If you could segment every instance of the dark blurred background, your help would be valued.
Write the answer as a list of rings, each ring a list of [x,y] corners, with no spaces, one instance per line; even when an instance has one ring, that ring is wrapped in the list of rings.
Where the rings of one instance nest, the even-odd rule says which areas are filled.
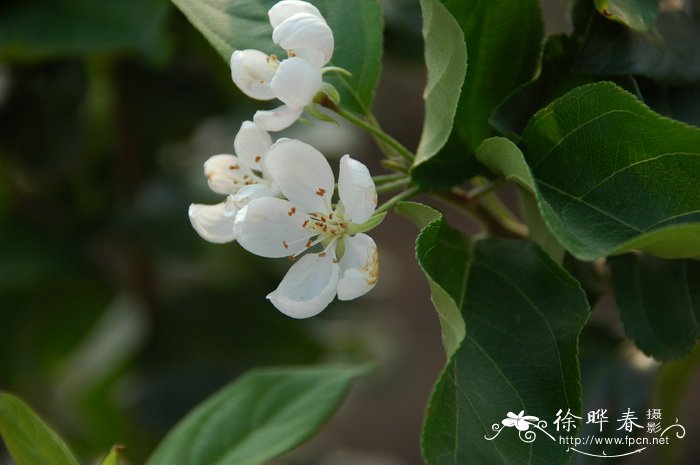
[[[212,154],[232,152],[235,132],[262,105],[241,95],[230,80],[228,66],[167,0],[4,0],[0,5],[0,388],[22,396],[63,435],[84,463],[91,463],[116,443],[125,444],[128,463],[142,464],[159,439],[198,402],[246,370],[256,366],[369,360],[380,361],[378,373],[358,384],[341,410],[322,433],[302,448],[276,461],[279,465],[420,465],[419,438],[424,405],[444,361],[437,322],[424,280],[412,256],[416,230],[406,221],[392,215],[376,232],[383,270],[377,288],[364,299],[333,305],[313,320],[294,321],[277,312],[263,297],[278,284],[289,263],[252,256],[234,244],[214,245],[199,238],[188,223],[187,208],[191,202],[214,203],[221,200],[208,190],[201,165]],[[386,44],[383,74],[375,110],[386,130],[413,148],[421,129],[423,75],[418,0],[385,0]],[[616,320],[603,311],[585,337],[584,369],[603,398],[611,393],[648,400],[654,364],[637,354],[620,340]],[[378,150],[366,136],[348,127],[320,123],[313,127],[300,126],[285,134],[311,142],[332,158],[350,152],[380,173]],[[566,30],[564,1],[543,2],[549,32]],[[0,465],[11,463],[0,449]]]

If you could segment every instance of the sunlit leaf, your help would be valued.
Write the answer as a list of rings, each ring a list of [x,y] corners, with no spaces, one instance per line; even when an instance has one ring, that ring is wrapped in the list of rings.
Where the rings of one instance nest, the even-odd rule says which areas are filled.
[[[0,434],[11,456],[18,465],[78,465],[77,461],[61,438],[43,422],[41,418],[35,413],[20,399],[12,395],[0,392]]]
[[[467,69],[467,51],[462,30],[450,13],[438,0],[420,0],[423,16],[423,33],[425,44],[425,58],[428,78],[423,97],[425,101],[425,118],[421,138],[414,165],[418,165],[434,156],[445,144],[452,130],[454,117],[457,109],[458,99]]]
[[[568,93],[537,114],[531,121],[524,134],[524,155],[536,182],[539,206],[547,225],[565,247],[574,255],[585,260],[637,249],[668,258],[696,257],[700,250],[700,191],[695,188],[700,167],[700,130],[657,115],[633,96],[611,83],[604,82],[580,87]]]

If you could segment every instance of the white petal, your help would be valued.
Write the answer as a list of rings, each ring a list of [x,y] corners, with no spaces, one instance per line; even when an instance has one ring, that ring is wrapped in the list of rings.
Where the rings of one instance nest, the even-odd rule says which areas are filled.
[[[269,185],[260,183],[258,184],[254,184],[242,187],[238,192],[230,197],[233,204],[237,210],[240,210],[253,200],[268,197],[279,197],[279,190]]]
[[[306,59],[319,69],[331,60],[334,48],[334,39],[332,31],[323,18],[307,13],[297,13],[279,24],[273,31],[273,41],[285,50],[292,50],[299,56]]]
[[[266,131],[274,132],[284,130],[293,124],[301,115],[304,108],[294,109],[286,105],[282,105],[272,110],[267,111],[261,110],[256,112],[254,116],[254,121],[258,126]]]
[[[315,253],[305,255],[294,264],[289,270],[276,290],[266,297],[283,313],[294,318],[306,318],[316,315],[326,308],[335,296],[338,279],[339,267],[333,260],[334,253],[327,253],[323,256]]]
[[[322,77],[320,69],[301,57],[294,57],[282,61],[270,83],[270,87],[277,98],[293,109],[300,109],[310,104],[314,97],[318,92],[322,84]]]
[[[235,240],[235,235],[233,229],[235,215],[237,210],[229,198],[227,201],[214,205],[191,204],[189,208],[189,217],[192,225],[196,232],[204,239],[213,243],[225,243]]]
[[[266,197],[253,200],[237,213],[234,225],[234,232],[241,246],[250,252],[263,257],[277,258],[294,255],[304,250],[311,234],[303,229],[302,225],[307,216],[301,212],[289,201],[277,198]]]
[[[313,5],[307,2],[298,0],[284,0],[275,4],[268,12],[270,22],[273,28],[277,27],[281,22],[294,15],[301,12],[309,13],[322,18],[320,11]]]
[[[362,224],[369,220],[376,208],[377,202],[377,193],[374,182],[367,167],[362,163],[353,159],[349,155],[345,155],[340,159],[340,164],[338,180],[339,197],[345,208],[345,218],[349,221],[356,224]]]
[[[275,98],[275,95],[271,89],[270,83],[275,73],[278,63],[273,59],[264,53],[253,49],[246,50],[237,50],[233,52],[230,62],[232,79],[242,92],[252,98],[260,100],[269,100]]]
[[[379,260],[377,248],[373,239],[365,234],[359,233],[352,237],[344,237],[345,251],[340,263],[340,278],[338,284],[338,298],[341,300],[350,300],[358,297],[370,291],[377,283],[379,271]]]
[[[285,197],[295,204],[301,207],[308,213],[331,213],[331,199],[334,188],[334,178],[331,168],[324,156],[312,146],[297,140],[282,138],[275,143],[268,152],[265,162],[268,171],[274,182]]]
[[[234,140],[234,147],[237,155],[242,162],[252,169],[262,171],[262,161],[263,157],[272,144],[272,140],[269,134],[254,123],[250,121],[245,121],[241,126]]]
[[[209,187],[215,192],[223,194],[231,194],[235,193],[246,184],[258,183],[261,179],[243,164],[239,160],[236,156],[228,154],[220,154],[210,157],[204,164],[204,173],[207,178]]]

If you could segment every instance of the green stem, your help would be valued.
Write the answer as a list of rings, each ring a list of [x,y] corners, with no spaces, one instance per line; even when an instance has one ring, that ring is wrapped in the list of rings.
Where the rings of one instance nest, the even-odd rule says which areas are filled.
[[[377,187],[377,193],[381,194],[393,191],[403,187],[412,182],[412,181],[409,177],[405,177],[400,179],[394,180],[396,181],[387,182]]]
[[[408,199],[412,197],[420,192],[420,188],[417,186],[415,186],[398,194],[387,201],[375,210],[375,215],[379,213],[385,212],[389,210],[394,207],[397,203]]]
[[[470,190],[466,193],[466,197],[470,199],[475,200],[497,189],[505,183],[505,178],[500,178],[498,179],[489,181],[475,187]]]
[[[387,182],[405,178],[407,176],[403,173],[390,173],[392,174],[379,175],[371,177],[375,183],[375,185],[379,185]]]
[[[332,110],[353,124],[367,131],[393,149],[399,155],[407,161],[412,163],[415,157],[415,155],[394,138],[387,134],[377,125],[360,118],[338,106],[334,106]],[[374,118],[370,118],[375,122]]]

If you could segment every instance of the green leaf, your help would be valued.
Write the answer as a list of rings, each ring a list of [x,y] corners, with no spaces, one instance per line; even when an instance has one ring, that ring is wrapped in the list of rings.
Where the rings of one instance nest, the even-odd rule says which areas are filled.
[[[378,0],[364,0],[360,2],[350,2],[339,0],[316,0],[311,2],[319,8],[333,32],[335,41],[335,50],[329,66],[338,66],[352,73],[350,77],[334,73],[325,74],[324,78],[336,87],[340,93],[342,106],[362,114],[367,114],[371,106],[379,76],[382,47],[382,17]],[[283,56],[285,52],[272,43],[272,29],[266,12],[279,0],[172,0],[228,63],[233,50],[251,48]]]
[[[463,29],[469,55],[469,71],[463,86],[457,113],[456,130],[469,152],[473,152],[484,139],[493,134],[488,119],[495,107],[516,88],[528,81],[534,76],[543,38],[543,22],[538,0],[475,0],[466,2],[462,0],[444,0],[443,2]]]
[[[700,334],[700,262],[692,260],[667,260],[644,254],[628,254],[608,259],[611,266],[616,301],[627,334],[643,352],[659,360],[677,359],[690,353]]]
[[[587,260],[637,249],[667,258],[696,257],[700,250],[700,191],[697,187],[697,174],[700,170],[700,129],[659,116],[630,94],[611,83],[604,82],[578,87],[536,114],[526,129],[524,136],[525,157],[536,183],[539,208],[548,226],[562,244],[576,257]]]
[[[469,54],[469,68],[460,93],[453,131],[445,147],[428,161],[414,167],[411,174],[414,181],[425,187],[443,188],[455,185],[483,172],[474,157],[474,152],[483,140],[493,134],[488,118],[498,104],[514,90],[531,79],[535,74],[543,36],[543,22],[538,0],[441,0],[462,29]]]
[[[434,390],[427,412],[422,440],[423,454],[427,465],[460,465],[470,463],[486,464],[553,465],[569,463],[571,452],[536,429],[537,440],[529,444],[520,440],[515,428],[504,428],[494,440],[485,440],[497,434],[491,425],[500,425],[508,412],[518,413],[522,410],[551,424],[559,409],[581,416],[581,393],[578,360],[578,336],[588,316],[588,303],[578,283],[536,246],[530,242],[487,238],[475,244],[470,270],[465,282],[462,312],[466,326],[466,337],[444,370]]]
[[[645,31],[649,30],[655,25],[657,18],[659,6],[659,0],[595,0],[596,9],[606,18],[624,24],[632,29],[639,31]]]
[[[531,193],[535,193],[535,182],[523,155],[519,148],[512,142],[506,138],[498,137],[493,137],[484,141],[476,151],[476,156],[479,161],[488,167],[494,172],[508,180],[513,181]]]
[[[111,450],[107,457],[105,458],[101,464],[102,465],[119,465],[118,455],[120,450],[122,449],[122,446],[114,446]]]
[[[11,59],[25,59],[48,58],[57,56],[112,52],[124,50],[139,51],[150,56],[156,56],[164,51],[165,39],[163,34],[168,4],[167,0],[125,0],[114,2],[96,2],[92,0],[60,0],[47,2],[20,2],[0,15],[0,58]]]
[[[53,431],[20,399],[10,394],[0,392],[0,433],[11,456],[18,465],[78,465],[78,463],[66,445],[57,434]]]
[[[427,206],[411,202],[402,202],[397,205],[396,212],[406,217],[422,229],[416,241],[416,257],[419,265],[425,274],[431,290],[431,300],[437,311],[441,326],[443,344],[448,357],[456,351],[465,334],[464,322],[461,315],[464,293],[463,285],[466,281],[471,253],[471,244],[469,239],[447,225],[441,213]]]
[[[352,380],[366,371],[366,367],[314,367],[310,368],[286,368],[253,370],[221,390],[192,411],[169,433],[148,461],[146,465],[256,465],[261,464],[297,446],[309,438],[330,416],[340,404]]]
[[[576,87],[594,81],[592,76],[575,72],[575,63],[579,46],[579,40],[576,36],[553,35],[547,38],[542,54],[540,68],[536,77],[516,90],[498,105],[491,116],[491,124],[501,133],[510,137],[521,134],[526,126],[528,121],[537,111]]]
[[[438,0],[421,0],[423,19],[423,35],[425,43],[425,60],[427,71],[427,82],[423,97],[425,101],[425,118],[421,138],[417,151],[414,166],[424,162],[437,154],[447,141],[451,133],[458,103],[458,99],[467,69],[467,51],[462,30],[450,13]]]

